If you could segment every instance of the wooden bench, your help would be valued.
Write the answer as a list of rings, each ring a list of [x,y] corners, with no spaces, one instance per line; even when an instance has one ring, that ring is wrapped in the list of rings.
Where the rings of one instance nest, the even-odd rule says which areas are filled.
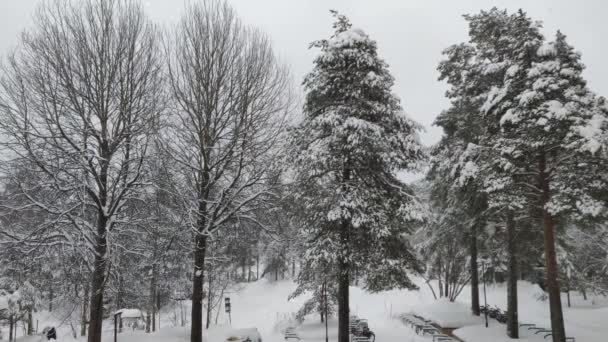
[[[566,340],[568,342],[575,342],[575,338],[573,337],[566,337],[565,341]],[[552,333],[549,333],[544,335],[544,339],[547,339],[547,337],[552,336]]]
[[[355,336],[352,338],[352,342],[370,342],[370,339],[368,337],[360,336]]]
[[[300,340],[300,338],[295,331],[295,327],[288,327],[285,329],[284,336],[285,334],[284,338],[286,341],[291,340]]]
[[[431,336],[433,337],[433,342],[438,341],[453,341],[455,340],[451,337],[447,335],[443,334],[436,334]]]

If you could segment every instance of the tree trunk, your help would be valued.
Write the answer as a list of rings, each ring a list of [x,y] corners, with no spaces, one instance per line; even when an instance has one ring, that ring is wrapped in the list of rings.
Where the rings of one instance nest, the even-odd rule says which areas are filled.
[[[196,237],[196,246],[194,254],[194,275],[192,301],[191,326],[191,342],[202,342],[202,331],[203,323],[202,319],[203,309],[204,262],[205,260],[206,240],[207,236],[199,233]]]
[[[90,306],[88,336],[88,342],[101,342],[102,325],[103,315],[103,294],[105,266],[106,262],[105,257],[101,257],[98,255],[95,256],[95,264],[91,286]],[[105,244],[96,249],[105,250]]]
[[[101,342],[103,317],[103,300],[105,281],[107,266],[107,243],[106,239],[108,218],[101,207],[97,214],[97,228],[94,265],[91,286],[91,292],[88,337],[88,342]],[[100,184],[107,184],[107,167],[103,167],[100,176]],[[107,200],[104,193],[100,193],[100,202],[104,208]]]
[[[341,252],[345,255],[339,257],[338,266],[338,342],[349,342],[350,338],[349,331],[349,296],[350,274],[350,265],[348,262],[350,254],[350,232],[351,224],[350,220],[346,218],[342,218],[340,233]],[[342,174],[342,190],[346,193],[348,191],[346,186],[350,180],[350,170],[348,166],[348,160],[346,160]]]
[[[446,266],[445,270],[445,274],[444,291],[446,298],[449,298],[449,281],[450,277],[449,268],[449,262]]]
[[[53,311],[53,307],[54,293],[52,285],[51,285],[49,289],[49,312],[51,312]]]
[[[256,258],[256,280],[259,280],[259,253],[257,253]]]
[[[185,314],[183,306],[183,300],[178,301],[180,302],[180,324],[181,322],[180,326],[183,327],[185,326]]]
[[[348,265],[341,261],[338,279],[338,342],[349,342],[349,280]]]
[[[88,282],[85,282],[83,292],[83,299],[81,317],[81,336],[86,336],[88,316],[89,312],[89,286]],[[75,294],[78,295],[78,293]]]
[[[518,276],[517,267],[518,263],[515,237],[516,233],[515,228],[515,224],[513,216],[513,212],[509,210],[507,214],[506,226],[507,234],[507,249],[509,258],[508,262],[507,307],[507,335],[511,338],[519,338],[518,307],[517,280]]]
[[[206,326],[206,329],[209,329],[211,320],[212,312],[212,306],[214,298],[213,297],[213,263],[211,263],[209,267],[208,278],[208,283],[207,304]]]
[[[479,282],[478,267],[477,256],[478,252],[477,243],[477,221],[471,226],[470,249],[470,263],[471,285],[471,308],[473,315],[480,316],[479,293]]]
[[[152,268],[152,275],[150,287],[149,308],[149,312],[150,310],[149,316],[152,316],[147,320],[150,321],[148,325],[147,332],[150,332],[150,327],[153,332],[156,330],[155,311],[156,313],[156,291],[157,269],[155,261],[153,261]]]
[[[555,246],[555,224],[552,215],[545,210],[544,209],[543,219],[545,239],[544,238],[546,265],[546,273],[547,291],[549,295],[551,319],[553,338],[553,342],[565,342],[565,331],[558,278],[558,269]]]
[[[27,335],[29,336],[33,335],[34,330],[33,323],[33,317],[32,310],[33,309],[29,308],[27,314],[28,315],[27,322]]]
[[[247,278],[247,282],[251,282],[251,277],[252,273],[251,268],[252,268],[250,255],[249,256],[249,252],[248,251],[247,263],[248,269]]]
[[[16,330],[14,326],[15,324],[14,319],[14,315],[11,314],[9,317],[9,342],[14,341],[13,337],[14,331],[15,330]]]
[[[587,297],[585,288],[583,288],[585,287],[581,288],[581,292],[583,296],[583,299],[586,300],[587,300]]]
[[[246,258],[244,258],[240,261],[242,261],[241,265],[242,271],[242,281],[247,281],[246,272]]]
[[[544,242],[546,269],[546,281],[547,291],[549,295],[551,322],[552,334],[553,342],[565,342],[565,331],[560,291],[558,280],[558,267],[556,253],[556,239],[555,224],[553,216],[547,210],[545,206],[549,202],[550,196],[550,189],[548,177],[546,173],[546,165],[545,156],[541,154],[540,165],[540,183],[542,190],[542,199]]]

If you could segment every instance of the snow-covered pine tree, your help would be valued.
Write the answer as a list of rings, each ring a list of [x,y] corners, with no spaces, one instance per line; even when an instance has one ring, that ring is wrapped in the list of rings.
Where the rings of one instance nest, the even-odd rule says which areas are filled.
[[[494,8],[475,15],[464,15],[469,24],[470,47],[466,49],[469,60],[473,60],[472,67],[462,69],[454,74],[466,79],[462,81],[449,72],[446,78],[450,83],[459,82],[461,91],[455,92],[458,98],[468,99],[464,103],[473,103],[479,129],[473,146],[469,145],[466,149],[478,152],[473,154],[475,158],[468,158],[471,162],[469,169],[475,170],[475,179],[480,187],[488,196],[488,210],[495,225],[505,226],[506,253],[508,257],[507,334],[514,339],[518,337],[517,297],[518,257],[516,225],[522,226],[524,222],[514,220],[515,212],[520,217],[529,217],[526,207],[514,184],[512,172],[504,172],[495,166],[499,151],[494,148],[499,122],[500,112],[488,114],[488,108],[494,105],[489,99],[509,99],[513,92],[520,88],[522,82],[514,82],[510,84],[511,88],[502,92],[497,91],[504,86],[504,76],[513,73],[530,65],[532,52],[543,41],[538,29],[541,24],[531,21],[523,11],[512,14]],[[502,187],[487,186],[497,181]]]
[[[305,230],[308,237],[307,251],[304,257],[308,261],[335,265],[339,308],[339,342],[349,342],[349,285],[352,269],[360,270],[368,288],[374,290],[390,287],[416,288],[406,274],[407,270],[420,271],[420,264],[409,245],[408,238],[413,221],[421,220],[423,215],[411,190],[396,177],[397,170],[417,170],[425,156],[417,135],[418,124],[406,117],[398,99],[391,91],[394,81],[385,62],[378,56],[376,42],[361,30],[353,28],[346,17],[333,12],[336,19],[334,26],[335,32],[329,39],[314,42],[311,46],[320,48],[321,53],[314,61],[314,68],[304,81],[306,96],[303,121],[292,131],[291,144],[293,148],[294,176],[297,183],[297,200],[303,202],[305,209]]]
[[[431,166],[427,175],[427,180],[431,181],[431,204],[437,211],[450,216],[450,220],[443,219],[438,222],[458,222],[442,228],[451,229],[450,235],[460,237],[458,242],[469,251],[471,290],[471,307],[473,314],[480,315],[478,263],[479,236],[488,219],[487,202],[486,195],[483,190],[478,162],[482,149],[479,148],[479,143],[484,130],[484,121],[479,110],[480,102],[479,94],[485,90],[485,83],[480,81],[484,76],[479,69],[479,62],[476,57],[477,50],[469,44],[455,44],[446,49],[443,54],[447,58],[439,64],[440,80],[446,80],[450,87],[446,94],[451,100],[450,108],[442,112],[434,123],[444,129],[444,135],[439,143],[432,150]],[[441,235],[436,232],[431,233],[436,236]],[[466,239],[467,243],[462,242]]]
[[[606,204],[602,194],[607,185],[603,172],[606,168],[605,147],[604,138],[608,129],[603,99],[598,99],[587,87],[581,73],[583,69],[580,57],[566,41],[564,35],[558,32],[554,42],[539,44],[527,42],[522,33],[515,30],[519,27],[531,27],[530,20],[522,17],[520,26],[510,26],[516,31],[501,45],[512,46],[513,50],[501,61],[507,65],[502,84],[491,91],[484,106],[486,112],[498,119],[499,128],[497,137],[493,138],[494,149],[500,151],[500,167],[504,172],[512,175],[511,180],[521,191],[532,210],[538,212],[542,223],[544,238],[547,286],[550,304],[553,342],[565,342],[565,334],[558,278],[559,270],[556,254],[556,236],[558,226],[563,226],[565,222],[586,217],[598,217],[606,214]],[[543,42],[540,34],[537,42]],[[523,47],[518,52],[517,46]]]

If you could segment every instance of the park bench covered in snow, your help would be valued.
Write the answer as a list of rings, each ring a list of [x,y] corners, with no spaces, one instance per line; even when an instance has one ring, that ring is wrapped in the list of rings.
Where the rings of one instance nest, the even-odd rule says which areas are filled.
[[[295,331],[295,328],[293,327],[289,327],[285,330],[284,335],[286,337],[284,337],[286,341],[288,341],[293,340],[291,341],[298,340],[299,342],[300,338]]]
[[[541,334],[543,335],[545,339],[552,336],[552,331],[549,329],[542,327],[538,327],[534,324],[524,323],[522,323],[518,325],[522,328],[527,328],[527,330],[534,331],[534,334],[537,335]],[[566,341],[569,342],[574,342],[577,340],[573,337],[566,337]]]
[[[452,337],[442,333],[437,327],[433,325],[431,321],[423,318],[423,317],[413,314],[403,314],[401,317],[402,322],[410,326],[417,334],[426,335],[431,335],[434,342],[453,341],[457,341]]]
[[[261,336],[257,328],[247,328],[243,329],[235,329],[230,331],[226,336],[225,342],[262,342]]]

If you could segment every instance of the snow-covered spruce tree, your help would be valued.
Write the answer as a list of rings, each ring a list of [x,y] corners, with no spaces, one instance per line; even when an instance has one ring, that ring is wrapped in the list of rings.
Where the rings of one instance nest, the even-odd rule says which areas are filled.
[[[583,69],[579,56],[565,40],[565,36],[558,32],[555,41],[541,45],[542,39],[539,33],[537,41],[528,40],[528,45],[521,32],[513,32],[509,40],[502,39],[502,46],[513,50],[494,61],[504,63],[503,83],[491,90],[483,107],[486,113],[498,119],[492,148],[501,152],[497,167],[512,176],[508,181],[520,188],[527,204],[532,206],[531,210],[537,212],[543,228],[547,286],[550,304],[553,342],[565,342],[565,334],[558,278],[559,270],[556,253],[556,236],[559,227],[563,227],[566,222],[603,216],[607,211],[604,194],[607,184],[603,171],[607,166],[604,138],[608,129],[603,101],[589,91],[581,74]],[[499,178],[496,183],[489,186],[499,190],[504,184]],[[532,21],[522,16],[522,25],[510,28],[524,27]],[[486,27],[480,25],[478,32],[481,36]],[[521,53],[517,53],[516,46],[521,46]]]
[[[304,81],[306,96],[303,121],[292,131],[291,139],[296,197],[304,206],[303,219],[308,240],[304,260],[334,265],[338,291],[339,342],[349,341],[348,323],[349,315],[349,285],[352,269],[359,270],[367,288],[373,290],[396,287],[412,289],[416,287],[408,277],[407,271],[420,272],[420,264],[409,245],[408,236],[411,231],[412,222],[422,220],[422,214],[412,191],[395,176],[397,170],[417,170],[425,156],[417,135],[418,125],[406,117],[397,97],[390,92],[394,81],[385,62],[378,56],[376,43],[361,30],[352,28],[346,17],[333,12],[336,18],[334,34],[328,39],[315,42],[311,45],[321,49],[321,54],[314,61],[314,68]]]

